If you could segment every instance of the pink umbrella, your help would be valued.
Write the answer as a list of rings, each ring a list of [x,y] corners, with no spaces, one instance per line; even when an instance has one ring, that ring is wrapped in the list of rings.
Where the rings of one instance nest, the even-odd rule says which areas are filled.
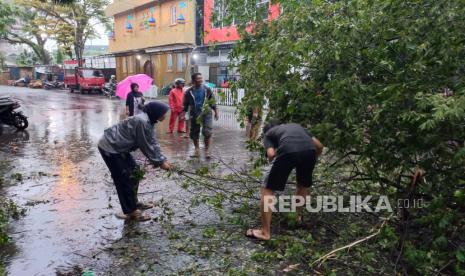
[[[143,93],[149,90],[151,87],[153,80],[152,78],[151,78],[145,74],[136,74],[138,75],[128,76],[128,77],[117,84],[116,93],[116,95],[122,99],[126,99],[128,94],[132,91],[130,87],[132,83],[137,83],[139,86],[139,91]]]

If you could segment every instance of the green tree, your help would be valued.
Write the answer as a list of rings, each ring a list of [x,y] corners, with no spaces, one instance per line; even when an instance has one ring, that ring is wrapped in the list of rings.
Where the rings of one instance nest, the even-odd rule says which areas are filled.
[[[40,59],[39,58],[33,51],[22,50],[24,51],[20,53],[16,59],[16,63],[20,66],[32,66],[38,63]]]
[[[6,58],[3,52],[0,52],[0,69],[4,70],[3,69],[5,65],[5,62]]]
[[[5,33],[3,32],[7,31],[9,26],[15,23],[15,21],[13,17],[14,10],[12,6],[2,2],[0,2],[0,33]]]
[[[55,4],[62,5],[66,5],[71,4],[77,1],[73,0],[55,0],[53,1]]]
[[[74,36],[73,37],[74,30],[73,32],[73,27],[68,24],[58,21],[56,25],[57,31],[54,36],[54,38],[57,42],[58,45],[63,49],[65,54],[70,58],[73,58]]]
[[[37,56],[42,64],[49,64],[51,60],[49,52],[44,48],[47,41],[47,36],[44,35],[48,32],[48,25],[37,24],[41,21],[46,20],[47,16],[40,13],[36,10],[27,6],[11,5],[0,1],[0,38],[12,44],[21,44],[29,46]]]
[[[48,0],[17,0],[21,5],[31,7],[50,17],[48,24],[54,24],[54,31],[52,35],[63,48],[69,53],[69,48],[73,47],[74,53],[77,60],[81,63],[85,44],[87,40],[96,36],[95,24],[108,24],[108,19],[104,13],[104,9],[108,4],[109,0],[86,0],[66,1],[66,4],[61,5],[57,5],[56,1]]]
[[[63,64],[64,58],[62,50],[59,47],[56,52],[55,59],[55,63],[58,64]]]
[[[279,18],[270,22],[265,20],[266,14],[256,10],[255,1],[231,0],[228,4],[228,14],[226,20],[234,18],[239,24],[238,28],[242,36],[232,55],[241,75],[238,85],[248,89],[243,111],[265,97],[269,102],[269,116],[303,124],[328,147],[329,153],[340,160],[336,165],[349,166],[351,184],[372,182],[365,192],[389,195],[392,199],[421,197],[430,203],[427,209],[401,210],[397,235],[403,237],[399,246],[402,261],[409,271],[429,274],[442,268],[445,273],[465,274],[464,239],[462,234],[465,229],[463,190],[465,186],[465,73],[465,46],[465,6],[461,0],[441,1],[432,0],[416,1],[395,0],[381,1],[362,0],[354,1],[310,1],[290,0],[279,3],[283,11]]]

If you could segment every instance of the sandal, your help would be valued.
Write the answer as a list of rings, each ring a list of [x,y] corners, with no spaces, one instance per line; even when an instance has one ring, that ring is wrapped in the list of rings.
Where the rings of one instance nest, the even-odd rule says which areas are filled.
[[[192,158],[200,158],[200,151],[199,150],[195,150],[194,154],[189,156]]]
[[[120,219],[138,221],[136,222],[141,222],[150,220],[151,218],[149,215],[145,214],[144,214],[139,210],[137,210],[130,214],[116,214],[116,217]]]
[[[137,208],[141,210],[145,210],[154,208],[154,204],[150,203],[148,203],[138,202],[136,205]]]
[[[129,219],[129,216],[123,213],[119,213],[114,215],[119,219],[121,219],[125,220]]]
[[[256,231],[260,231],[260,229],[248,229],[246,232],[245,236],[252,239],[259,241],[267,241],[270,239],[265,239],[257,235],[256,236]]]
[[[151,219],[151,218],[148,214],[144,214],[139,210],[137,210],[132,213],[133,214],[128,215],[128,219],[133,220],[139,222],[147,221]]]

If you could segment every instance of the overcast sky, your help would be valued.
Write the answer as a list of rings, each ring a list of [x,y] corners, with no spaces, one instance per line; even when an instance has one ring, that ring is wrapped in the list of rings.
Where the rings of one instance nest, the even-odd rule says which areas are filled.
[[[98,33],[97,37],[95,39],[87,40],[86,45],[103,45],[107,46],[109,43],[106,29],[105,28],[102,24],[96,24],[95,27]],[[45,47],[48,51],[52,52],[57,49],[57,45],[55,41],[49,39],[47,42]]]

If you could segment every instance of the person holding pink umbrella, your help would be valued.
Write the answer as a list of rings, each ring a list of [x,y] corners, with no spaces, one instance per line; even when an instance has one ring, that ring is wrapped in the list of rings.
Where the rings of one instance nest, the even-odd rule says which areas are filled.
[[[139,86],[137,83],[133,83],[130,85],[131,91],[127,96],[126,101],[126,115],[130,117],[136,115],[137,115],[143,112],[142,110],[145,102],[145,98],[144,98],[142,93],[139,90]]]
[[[133,116],[141,113],[141,109],[145,101],[142,95],[151,88],[153,81],[154,80],[145,74],[138,74],[129,76],[117,84],[116,92],[116,96],[126,101],[126,114],[129,116]]]

